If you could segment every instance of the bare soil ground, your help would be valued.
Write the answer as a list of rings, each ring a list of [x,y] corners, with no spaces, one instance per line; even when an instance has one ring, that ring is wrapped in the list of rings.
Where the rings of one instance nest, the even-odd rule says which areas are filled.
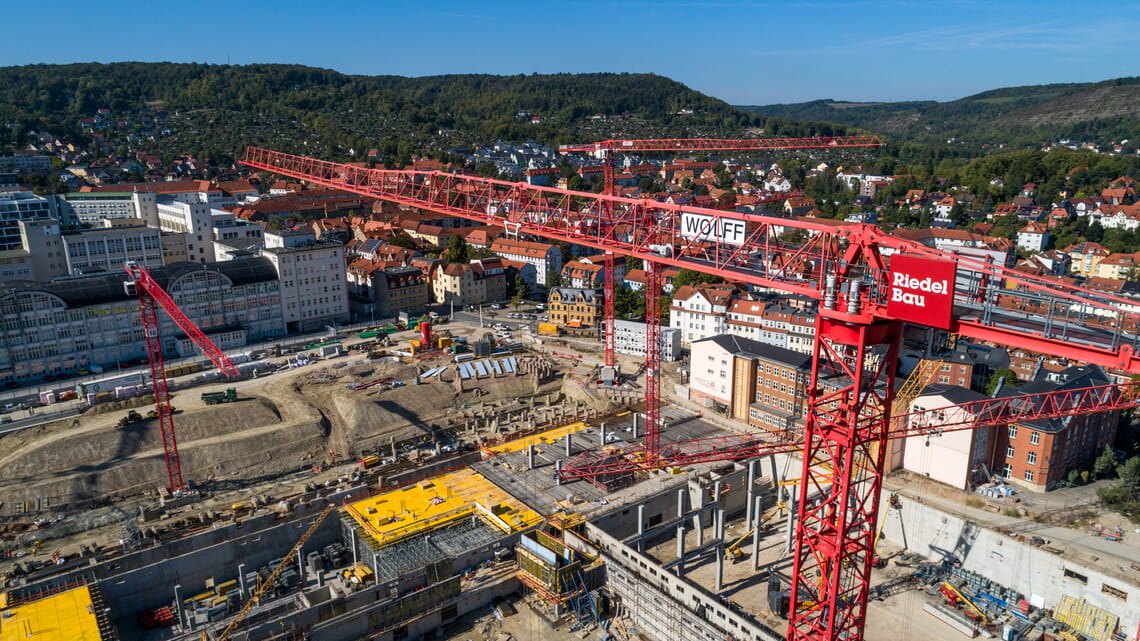
[[[172,401],[182,475],[198,484],[243,478],[260,479],[321,465],[341,463],[394,441],[432,434],[435,429],[462,424],[472,408],[561,390],[560,376],[539,386],[531,375],[482,380],[473,392],[470,380],[462,393],[456,383],[454,369],[421,385],[413,384],[417,373],[450,361],[446,356],[411,364],[392,359],[335,368],[344,358],[236,384],[239,401],[207,407],[200,399],[201,393],[223,389],[226,385],[199,386],[173,394]],[[164,451],[158,420],[151,418],[118,430],[116,423],[132,407],[146,414],[149,398],[96,407],[81,416],[0,437],[0,494],[8,502],[35,501],[47,497],[55,506],[102,498],[113,500],[131,496],[152,496],[167,482]],[[407,384],[393,389],[349,390],[348,383],[390,376]]]

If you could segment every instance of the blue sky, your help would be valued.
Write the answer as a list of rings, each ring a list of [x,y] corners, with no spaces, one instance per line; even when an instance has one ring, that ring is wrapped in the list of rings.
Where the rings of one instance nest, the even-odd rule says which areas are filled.
[[[0,13],[6,26],[0,42],[0,66],[66,62],[162,61],[246,64],[257,62],[293,63],[329,68],[349,74],[417,76],[450,73],[654,72],[733,104],[767,104],[829,98],[849,100],[950,100],[993,88],[1031,84],[1096,81],[1140,73],[1140,16],[1131,2],[1092,0],[945,0],[626,1],[441,2],[397,0],[345,1],[297,0],[214,2],[81,2],[66,0],[38,3],[4,0]]]

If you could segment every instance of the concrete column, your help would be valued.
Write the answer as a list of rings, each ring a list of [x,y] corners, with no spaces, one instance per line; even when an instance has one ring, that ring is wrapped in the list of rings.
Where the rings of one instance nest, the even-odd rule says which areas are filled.
[[[685,538],[684,526],[679,524],[676,531],[677,554],[678,560],[676,566],[676,572],[678,577],[682,577],[684,573]]]
[[[771,469],[771,479],[776,491],[776,501],[778,502],[783,500],[783,486],[780,484],[783,480],[778,473],[776,462],[776,455],[773,454],[768,456]]]
[[[560,473],[562,468],[562,460],[558,458],[555,462],[556,475],[556,485],[560,485],[562,481]]]
[[[606,426],[605,422],[601,422],[599,430],[599,442],[603,447],[606,443]]]
[[[704,538],[702,512],[705,496],[703,487],[698,489],[696,504],[692,506],[695,511],[693,518],[694,524],[694,529],[696,530],[697,538],[696,544],[698,548],[704,545]]]
[[[391,455],[394,459],[397,457],[396,445],[394,435],[388,440],[390,441]]]
[[[179,583],[174,586],[174,599],[178,624],[178,628],[180,631],[186,622],[184,616],[182,605],[182,601],[179,593],[181,586]]]
[[[303,550],[303,546],[302,549],[298,549],[296,557],[298,565],[298,571],[302,588],[306,585],[306,575],[304,565]]]
[[[753,511],[754,517],[751,523],[753,528],[753,535],[751,549],[751,562],[753,572],[758,571],[759,561],[759,538],[761,534],[760,527],[762,516],[762,497],[756,497],[754,500],[755,505]]]
[[[568,432],[565,436],[565,454],[568,458],[571,456],[572,440],[572,434]]]
[[[721,501],[720,499],[722,487],[721,481],[714,482],[713,491],[713,497],[711,505],[715,507],[720,505]],[[710,525],[715,525],[715,514],[710,512]]]
[[[528,469],[532,471],[535,467],[535,446],[532,444],[527,447],[527,455]]]
[[[685,488],[680,488],[677,492],[677,516],[678,520],[683,519],[685,511],[684,509],[685,503],[685,498],[686,492]]]
[[[638,439],[638,415],[636,412],[632,414],[632,423],[633,437]]]
[[[725,519],[726,515],[725,510],[721,509],[716,512],[717,527],[719,542],[716,547],[716,554],[717,560],[715,584],[715,590],[718,594],[722,589],[723,585],[724,559],[726,551],[725,536]]]
[[[350,528],[351,542],[351,546],[354,566],[358,563],[357,552],[357,543],[355,533],[355,528]]]
[[[788,512],[786,528],[785,554],[789,554],[792,552],[794,540],[794,525],[796,510],[795,506],[796,500],[795,493],[789,490],[789,494],[786,502],[788,507]]]
[[[637,520],[638,518],[637,527],[638,537],[637,548],[638,552],[643,552],[644,543],[645,523],[644,516],[645,504],[639,504],[637,508]]]
[[[751,459],[748,463],[747,472],[746,514],[745,523],[750,524],[753,520],[753,499],[755,490],[756,470],[756,461]]]

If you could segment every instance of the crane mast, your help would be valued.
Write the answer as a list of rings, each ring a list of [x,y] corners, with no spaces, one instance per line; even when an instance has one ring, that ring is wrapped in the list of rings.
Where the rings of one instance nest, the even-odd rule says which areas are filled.
[[[158,313],[160,306],[168,315],[226,376],[235,376],[240,374],[223,351],[205,335],[197,325],[184,314],[173,300],[154,279],[146,267],[133,263],[124,266],[131,279],[125,283],[128,293],[137,293],[155,401],[155,406],[163,442],[168,479],[168,490],[173,494],[185,489],[186,485],[182,474],[165,367]]]
[[[511,223],[523,232],[643,259],[647,269],[647,289],[656,292],[657,267],[669,264],[814,299],[819,305],[804,439],[771,444],[743,434],[661,445],[658,413],[659,357],[649,358],[649,351],[659,349],[659,337],[647,335],[647,423],[643,458],[613,451],[583,453],[562,468],[563,478],[595,479],[610,473],[690,463],[736,459],[782,451],[801,451],[805,462],[799,496],[819,496],[818,501],[799,501],[792,597],[791,611],[787,638],[799,640],[853,640],[862,639],[887,437],[920,435],[931,423],[909,415],[897,432],[891,431],[897,357],[904,323],[941,328],[964,337],[1016,346],[1140,374],[1138,319],[1131,301],[1023,273],[967,256],[952,254],[894,237],[869,224],[834,225],[807,220],[766,217],[440,173],[367,169],[249,147],[242,161],[247,166],[319,184],[491,224]],[[988,399],[977,420],[957,427],[967,430],[990,421],[1011,421],[1137,406],[1136,384],[1019,399]],[[779,242],[780,231],[791,228],[805,231],[809,239],[795,246]],[[826,478],[815,476],[813,464],[834,469]],[[657,303],[647,291],[647,317]],[[821,140],[819,147],[845,146]],[[636,150],[638,140],[622,147]]]

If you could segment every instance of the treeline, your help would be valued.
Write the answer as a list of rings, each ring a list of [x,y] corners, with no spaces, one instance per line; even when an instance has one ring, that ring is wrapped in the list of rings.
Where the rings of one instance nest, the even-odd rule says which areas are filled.
[[[894,154],[907,161],[924,160],[932,156],[937,161],[947,157],[976,157],[1003,148],[1039,147],[1044,142],[1062,139],[1109,142],[1129,140],[1124,153],[1134,152],[1140,133],[1140,78],[1133,77],[1094,83],[1053,84],[996,89],[948,102],[922,101],[875,103],[857,103],[829,100],[819,100],[803,103],[740,107],[749,112],[788,119],[836,122],[884,133],[897,143]]]
[[[57,135],[83,142],[85,134],[77,122],[103,108],[112,109],[112,119],[121,120],[125,111],[161,107],[168,113],[181,112],[174,136],[159,144],[184,147],[178,153],[200,153],[226,157],[238,154],[247,144],[267,144],[273,148],[337,159],[378,147],[384,160],[398,161],[410,154],[480,142],[531,140],[552,145],[593,141],[601,137],[740,136],[747,127],[761,128],[769,135],[842,135],[851,128],[832,124],[804,124],[747,113],[662,76],[652,74],[450,75],[415,78],[392,76],[352,76],[325,69],[293,65],[253,65],[243,66],[159,63],[89,64],[0,67],[0,121],[20,124],[22,128],[3,127],[0,145],[19,147],[21,131],[46,129]],[[538,116],[541,121],[533,124],[529,115]]]

